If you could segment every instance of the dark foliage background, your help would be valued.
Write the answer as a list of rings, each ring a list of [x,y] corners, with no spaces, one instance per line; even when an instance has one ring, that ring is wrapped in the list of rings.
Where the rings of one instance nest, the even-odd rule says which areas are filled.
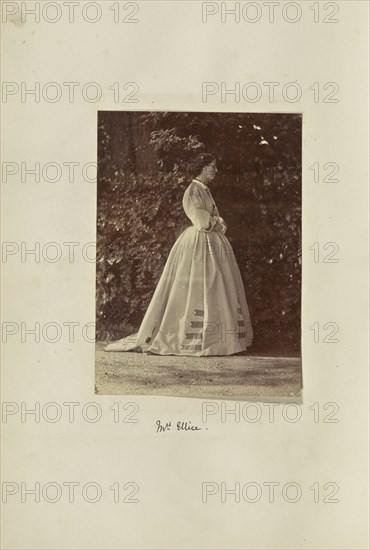
[[[253,349],[263,352],[296,352],[300,350],[301,253],[301,114],[192,113],[178,112],[98,112],[98,202],[97,225],[97,339],[109,340],[122,337],[137,330],[159,279],[169,252],[177,237],[190,223],[182,209],[182,195],[194,175],[190,167],[199,152],[211,152],[218,160],[219,177],[212,185],[212,192],[222,216],[228,225],[227,235],[233,247],[243,279],[255,333]]]

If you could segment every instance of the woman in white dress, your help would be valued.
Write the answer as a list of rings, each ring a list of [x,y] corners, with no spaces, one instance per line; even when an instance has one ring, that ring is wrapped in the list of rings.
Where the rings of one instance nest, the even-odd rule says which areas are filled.
[[[139,351],[162,355],[210,356],[215,355],[229,355],[244,351],[252,344],[253,332],[242,280],[230,243],[225,235],[227,225],[220,216],[207,184],[213,181],[217,173],[216,161],[212,155],[204,154],[199,157],[196,175],[184,193],[183,206],[185,213],[192,223],[179,237],[171,250],[158,284],[140,327],[138,333],[109,344],[104,350],[109,351]]]

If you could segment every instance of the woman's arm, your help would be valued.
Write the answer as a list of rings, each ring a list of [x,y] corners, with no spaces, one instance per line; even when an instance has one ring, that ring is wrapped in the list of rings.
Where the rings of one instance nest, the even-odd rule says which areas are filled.
[[[199,231],[209,232],[214,230],[219,218],[217,216],[213,216],[205,209],[203,199],[200,190],[191,184],[185,192],[183,200],[183,207],[187,216]]]

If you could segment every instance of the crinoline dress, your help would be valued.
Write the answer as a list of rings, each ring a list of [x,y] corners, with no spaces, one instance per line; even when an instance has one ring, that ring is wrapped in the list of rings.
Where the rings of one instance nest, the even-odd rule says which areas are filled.
[[[208,187],[201,181],[194,179],[185,191],[183,199],[183,208],[192,225],[184,230],[171,249],[162,274],[140,327],[137,333],[109,344],[104,350],[109,351],[138,351],[161,355],[212,356],[233,354],[244,351],[252,344],[253,332],[242,279],[231,245],[224,233],[216,230],[217,222],[222,220]]]

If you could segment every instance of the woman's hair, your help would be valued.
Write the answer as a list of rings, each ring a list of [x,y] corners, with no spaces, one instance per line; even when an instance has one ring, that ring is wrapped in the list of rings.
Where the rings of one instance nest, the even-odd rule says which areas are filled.
[[[200,153],[197,158],[192,162],[191,167],[192,176],[195,177],[200,174],[200,173],[204,167],[209,165],[210,164],[215,160],[215,156],[209,153]]]

